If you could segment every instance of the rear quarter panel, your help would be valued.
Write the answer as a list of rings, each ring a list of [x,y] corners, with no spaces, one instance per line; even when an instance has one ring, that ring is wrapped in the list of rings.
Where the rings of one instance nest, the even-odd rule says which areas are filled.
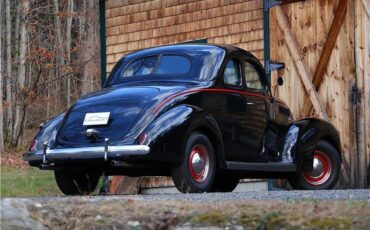
[[[214,118],[208,113],[197,106],[188,104],[178,104],[162,113],[142,132],[148,135],[144,143],[150,146],[152,152],[144,159],[163,162],[180,163],[183,161],[183,151],[185,148],[186,142],[188,137],[191,133],[196,131],[204,133],[210,140],[213,143],[217,156],[222,156],[223,145],[220,131]],[[220,158],[220,162],[223,162]]]

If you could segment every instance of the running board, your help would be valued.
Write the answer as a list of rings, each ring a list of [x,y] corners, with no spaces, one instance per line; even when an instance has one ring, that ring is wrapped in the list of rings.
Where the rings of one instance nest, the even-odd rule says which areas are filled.
[[[295,172],[297,167],[295,163],[275,162],[260,163],[240,162],[228,161],[226,162],[227,166],[227,169],[232,170],[244,171],[248,171],[259,172],[257,171],[266,172]]]

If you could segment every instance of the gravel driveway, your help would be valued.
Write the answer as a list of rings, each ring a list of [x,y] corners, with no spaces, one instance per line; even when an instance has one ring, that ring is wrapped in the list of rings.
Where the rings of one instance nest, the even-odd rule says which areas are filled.
[[[264,200],[335,200],[368,200],[370,203],[370,189],[361,189],[359,190],[332,190],[310,191],[269,191],[247,192],[218,193],[190,194],[168,194],[144,195],[124,196],[124,198],[143,200],[164,201],[168,200],[181,201],[200,201],[204,202],[225,201],[241,201],[249,199]],[[91,199],[105,199],[105,197],[94,197]],[[110,196],[113,198],[122,198],[122,196]]]
[[[69,197],[61,196],[51,197],[1,198],[1,229],[123,229],[191,229],[195,228],[222,229],[355,229],[370,229],[370,190],[333,190],[331,191],[280,191],[258,192],[228,193],[139,195],[129,196],[83,196]]]

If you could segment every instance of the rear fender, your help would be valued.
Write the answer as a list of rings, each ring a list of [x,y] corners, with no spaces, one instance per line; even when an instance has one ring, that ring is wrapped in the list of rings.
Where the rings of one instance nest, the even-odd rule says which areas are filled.
[[[49,147],[53,147],[55,142],[57,131],[65,115],[66,114],[62,113],[53,118],[41,127],[35,138],[34,138],[29,150],[29,151],[33,151],[42,150],[43,148],[44,142],[45,144],[46,142]]]
[[[323,140],[327,141],[331,144],[336,148],[341,158],[341,146],[340,141],[339,134],[335,127],[330,123],[326,121],[320,119],[314,118],[307,118],[295,122],[291,125],[297,125],[300,129],[296,145],[297,163],[298,167],[300,167],[304,170],[312,170],[313,164],[313,151],[315,146],[319,140]]]
[[[196,131],[204,133],[209,138],[213,145],[217,156],[223,156],[223,145],[220,131],[214,118],[210,114],[205,112],[198,107],[189,105],[180,105],[169,110],[162,114],[151,123],[139,137],[137,141],[141,144],[149,145],[151,149],[151,157],[165,161],[169,161],[175,163],[179,163],[183,162],[183,150],[186,143],[187,139],[192,132]],[[142,142],[140,140],[142,135],[146,134],[146,139]]]

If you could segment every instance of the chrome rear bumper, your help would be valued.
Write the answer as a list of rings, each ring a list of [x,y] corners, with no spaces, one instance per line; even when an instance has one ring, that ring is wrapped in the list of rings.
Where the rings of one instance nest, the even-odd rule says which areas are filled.
[[[118,159],[122,158],[126,156],[136,156],[145,155],[150,152],[150,147],[145,145],[128,145],[124,146],[106,146],[92,147],[70,148],[51,149],[45,148],[44,150],[40,150],[32,152],[28,152],[23,155],[23,160],[28,161],[42,161],[45,165],[49,162],[47,161],[64,160],[102,159],[106,160],[111,159]]]

